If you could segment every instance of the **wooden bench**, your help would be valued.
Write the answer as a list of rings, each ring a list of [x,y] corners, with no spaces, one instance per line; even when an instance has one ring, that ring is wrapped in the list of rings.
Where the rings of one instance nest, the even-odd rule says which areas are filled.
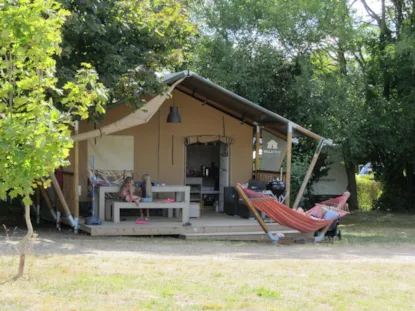
[[[104,186],[102,187],[96,187],[97,194],[96,197],[98,200],[97,204],[98,208],[98,217],[103,218],[106,220],[111,220],[112,205],[114,201],[110,199],[106,199],[106,193],[118,193],[121,187],[117,186],[110,186],[108,187]],[[190,204],[190,186],[174,185],[169,185],[167,186],[152,186],[152,193],[173,193],[176,201],[184,201]],[[173,209],[168,207],[168,215],[170,219],[173,214]],[[156,203],[155,201],[151,203]]]
[[[112,206],[112,217],[114,223],[120,223],[120,209],[136,209],[140,208],[145,209],[182,209],[182,223],[185,224],[189,222],[189,209],[190,207],[188,202],[174,202],[170,203],[156,202],[140,202],[139,207],[137,207],[135,203],[120,201],[113,201]]]

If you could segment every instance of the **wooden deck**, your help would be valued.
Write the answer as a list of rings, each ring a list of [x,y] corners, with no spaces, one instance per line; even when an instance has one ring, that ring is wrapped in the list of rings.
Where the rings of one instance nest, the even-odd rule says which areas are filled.
[[[191,226],[184,226],[176,219],[161,217],[152,217],[149,224],[135,224],[135,218],[127,218],[127,220],[119,223],[105,222],[101,225],[84,225],[81,221],[80,229],[88,233],[92,236],[173,236],[181,236],[191,234],[202,234],[219,233],[218,238],[227,235],[224,233],[242,233],[246,235],[252,233],[253,236],[258,236],[258,232],[263,232],[256,220],[252,220],[235,217],[220,213],[202,211],[200,218],[190,218]],[[299,234],[298,232],[271,222],[268,227],[273,231],[281,232],[292,235]],[[209,235],[210,239],[213,236]]]

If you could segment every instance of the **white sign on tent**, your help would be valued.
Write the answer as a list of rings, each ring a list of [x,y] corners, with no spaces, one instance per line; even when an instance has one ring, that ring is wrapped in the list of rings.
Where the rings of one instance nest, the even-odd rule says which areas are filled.
[[[287,142],[263,130],[262,139],[262,157],[260,163],[260,169],[270,171],[276,171],[284,156],[287,146]]]

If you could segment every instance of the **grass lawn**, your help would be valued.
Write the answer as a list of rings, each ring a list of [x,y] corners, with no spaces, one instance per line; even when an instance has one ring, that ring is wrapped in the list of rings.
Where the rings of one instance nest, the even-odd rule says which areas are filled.
[[[415,274],[415,230],[412,216],[396,216],[360,214],[350,217],[343,225],[344,240],[333,244],[276,246],[262,243],[183,241],[174,239],[120,238],[97,238],[45,232],[40,232],[28,261],[25,277],[17,281],[9,281],[0,285],[0,310],[333,310],[414,310]],[[17,269],[18,258],[13,252],[16,241],[0,239],[0,279],[5,281],[14,275]]]

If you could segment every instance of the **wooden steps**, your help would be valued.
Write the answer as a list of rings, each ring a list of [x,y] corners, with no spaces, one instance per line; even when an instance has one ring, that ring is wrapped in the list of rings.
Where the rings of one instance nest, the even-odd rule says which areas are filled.
[[[162,223],[152,223],[148,225],[136,225],[135,222],[123,222],[115,224],[113,223],[104,222],[103,225],[97,226],[80,224],[80,229],[93,236],[124,235],[134,236],[165,235],[206,234],[227,233],[252,232],[259,232],[261,229],[259,225],[255,223],[248,225],[243,223],[239,224],[220,225],[206,224],[199,224],[190,220],[193,226],[185,227],[180,222]],[[269,226],[272,231],[284,231],[286,228],[276,224]]]
[[[259,241],[270,242],[268,237],[263,231],[257,232],[227,232],[205,233],[187,233],[179,235],[179,238],[190,240],[206,240],[229,241]],[[297,231],[293,230],[282,230],[277,232],[284,234],[284,238],[281,238],[280,242],[283,244],[288,243],[302,243],[314,241],[312,234],[303,234]]]
[[[256,220],[251,220],[229,216],[224,214],[212,212],[202,212],[201,218],[190,218],[191,226],[183,226],[180,222],[164,217],[152,217],[148,224],[135,224],[136,217],[125,216],[126,220],[119,223],[105,222],[101,225],[84,225],[82,220],[80,220],[80,229],[93,236],[179,236],[184,239],[199,240],[257,241],[267,241],[269,240]],[[280,232],[285,234],[285,240],[304,240],[312,236],[310,235],[305,235],[291,229],[275,223],[267,223],[268,228],[273,232]]]

